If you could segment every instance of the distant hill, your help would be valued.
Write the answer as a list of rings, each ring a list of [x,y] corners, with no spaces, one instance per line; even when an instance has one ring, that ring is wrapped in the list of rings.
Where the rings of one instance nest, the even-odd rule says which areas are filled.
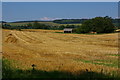
[[[85,21],[90,19],[60,19],[58,20],[49,21],[35,20],[22,21],[18,21],[10,22],[0,21],[0,23],[7,23],[11,25],[12,26],[18,26],[25,25],[29,23],[32,23],[36,21],[40,23],[40,24],[44,24],[50,26],[60,26],[65,25],[63,26],[70,25],[80,25]],[[112,19],[113,24],[117,27],[120,28],[120,19]]]
[[[41,22],[53,22],[51,21],[46,21],[36,20],[33,20],[29,21],[15,21],[10,23],[21,23],[32,22],[36,22],[34,21]]]
[[[0,21],[0,23],[6,23],[8,22],[2,21]]]
[[[60,20],[56,20],[52,21],[55,23],[62,24],[81,24],[85,21],[90,19],[61,19]],[[116,27],[120,27],[120,19],[112,19],[112,22]]]
[[[90,20],[88,19],[61,19],[60,20],[56,20],[52,21],[55,23],[64,24],[80,24],[87,20]]]

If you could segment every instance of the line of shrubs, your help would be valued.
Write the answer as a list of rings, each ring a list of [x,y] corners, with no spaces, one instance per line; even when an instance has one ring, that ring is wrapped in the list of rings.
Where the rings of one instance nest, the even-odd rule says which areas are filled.
[[[38,21],[32,22],[34,23],[29,23],[25,25],[21,26],[12,26],[8,24],[3,24],[2,27],[4,29],[19,29],[17,30],[24,29],[41,29],[56,30],[63,30],[65,28],[73,28],[73,32],[76,33],[87,33],[91,32],[102,33],[110,33],[116,31],[114,30],[119,28],[115,26],[112,22],[113,22],[111,17],[105,16],[107,17],[97,17],[87,20],[83,21],[81,26],[79,25],[67,25],[53,26],[48,25],[39,23]]]

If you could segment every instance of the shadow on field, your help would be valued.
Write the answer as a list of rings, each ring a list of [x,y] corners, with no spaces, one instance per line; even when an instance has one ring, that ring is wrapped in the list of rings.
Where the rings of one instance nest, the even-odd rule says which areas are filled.
[[[66,72],[56,71],[52,71],[46,72],[48,71],[34,70],[35,71],[31,70],[24,70],[26,71],[20,70],[6,70],[4,71],[3,69],[3,80],[6,79],[4,80],[9,79],[9,80],[12,79],[17,79],[15,78],[20,79],[22,80],[27,78],[30,79],[34,79],[32,78],[36,79],[34,78],[48,79],[46,80],[53,79],[65,79],[74,80],[72,79],[77,80],[81,80],[79,79],[86,80],[97,80],[101,79],[102,80],[102,79],[109,80],[120,80],[120,78],[112,76],[106,75],[102,73],[92,72],[85,72],[85,71],[80,74],[74,75],[72,73]]]
[[[7,60],[4,60],[2,65],[3,65],[2,69],[2,73],[3,77],[2,80],[7,80],[5,79],[9,80],[14,79],[21,80],[32,79],[32,80],[40,78],[38,79],[43,80],[48,80],[52,79],[53,80],[53,79],[58,80],[58,79],[65,80],[120,80],[120,77],[119,77],[115,75],[111,75],[105,74],[101,71],[100,73],[96,72],[88,71],[87,69],[85,70],[76,72],[76,74],[72,74],[71,72],[59,71],[48,71],[38,70],[34,68],[30,70],[23,70],[15,68],[13,68]]]
[[[76,72],[79,74],[76,74],[76,75],[69,72],[57,71],[51,71],[47,72],[49,71],[35,70],[25,70],[15,69],[13,70],[9,68],[10,69],[4,69],[3,67],[3,80],[9,79],[7,80],[13,79],[17,79],[22,80],[27,78],[28,79],[42,78],[39,80],[43,79],[47,80],[52,79],[52,80],[54,79],[58,80],[57,79],[74,80],[104,80],[102,79],[109,80],[120,80],[120,78],[113,75],[112,76],[101,73],[94,72],[90,71],[82,71]]]

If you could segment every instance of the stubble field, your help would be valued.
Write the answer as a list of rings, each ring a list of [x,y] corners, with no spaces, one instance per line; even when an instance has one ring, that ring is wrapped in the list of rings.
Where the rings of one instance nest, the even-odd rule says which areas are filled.
[[[111,72],[115,71],[115,73],[118,69],[118,33],[106,34],[91,35],[83,34],[70,34],[54,33],[57,32],[63,32],[59,30],[35,30],[31,29],[33,30],[24,30],[20,31],[12,30],[3,30],[2,41],[3,41],[2,45],[3,51],[3,58],[7,58],[8,60],[12,60],[13,64],[12,65],[17,68],[24,70],[32,69],[32,66],[30,65],[34,64],[36,65],[35,69],[39,70],[52,71],[56,70],[59,71],[63,71],[72,72],[73,74],[77,74],[78,71],[85,70],[99,72],[103,69],[104,72]]]

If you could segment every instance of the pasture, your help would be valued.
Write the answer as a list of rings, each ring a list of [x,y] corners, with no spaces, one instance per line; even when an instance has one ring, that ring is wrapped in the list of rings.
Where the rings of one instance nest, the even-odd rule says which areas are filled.
[[[117,74],[118,68],[118,33],[105,34],[97,35],[77,34],[65,34],[55,33],[58,32],[62,32],[62,30],[39,30],[41,29],[36,30],[34,29],[18,31],[14,30],[5,30],[4,28],[2,37],[3,45],[3,58],[4,58],[11,61],[12,66],[15,68],[23,70],[27,70],[32,69],[32,66],[30,66],[34,64],[36,65],[35,68],[36,70],[51,71],[62,71],[69,72],[76,75],[76,74],[80,74],[81,72],[86,70],[89,71],[100,73],[102,72],[110,75],[115,73],[116,74]]]
[[[51,26],[58,26],[65,25],[63,26],[70,25],[82,25],[80,24],[60,24],[52,22],[40,22],[39,20],[38,24],[39,23]],[[26,25],[30,23],[34,23],[32,22],[26,22],[18,23],[20,22],[16,23],[7,23],[10,24],[12,26],[19,26]]]

